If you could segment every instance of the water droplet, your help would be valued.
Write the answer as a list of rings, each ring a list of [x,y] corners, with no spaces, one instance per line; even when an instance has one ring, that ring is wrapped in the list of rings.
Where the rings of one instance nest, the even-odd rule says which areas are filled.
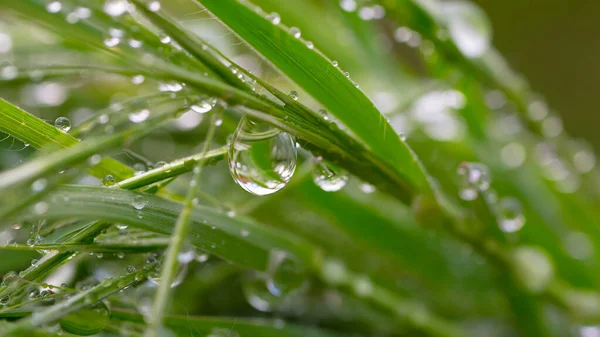
[[[549,138],[553,138],[558,136],[562,133],[563,129],[563,124],[560,118],[555,116],[551,116],[542,121],[541,128],[542,133],[545,137]]]
[[[160,42],[164,44],[167,44],[171,42],[171,37],[165,34],[161,34],[160,37]]]
[[[347,12],[354,12],[357,8],[357,4],[355,0],[340,0],[339,5],[341,8],[343,10]]]
[[[35,213],[39,215],[45,214],[48,210],[49,207],[47,203],[42,201],[40,201],[35,204],[33,208],[34,212]]]
[[[536,247],[528,246],[523,246],[516,249],[512,254],[513,260],[513,268],[516,275],[522,286],[533,293],[540,293],[546,288],[552,279],[554,274],[553,264],[550,259],[544,251]]]
[[[111,16],[116,17],[123,15],[127,10],[128,8],[128,2],[125,0],[106,0],[103,7],[104,12]]]
[[[46,7],[46,10],[51,13],[58,13],[62,9],[62,5],[61,2],[57,1],[52,1],[48,3]]]
[[[47,180],[43,178],[41,178],[34,181],[31,186],[32,191],[36,192],[40,192],[44,190],[46,188],[47,184]]]
[[[347,183],[348,179],[346,172],[335,165],[324,161],[320,158],[316,158],[312,173],[314,182],[318,186],[323,190],[327,192],[333,192],[341,190]]]
[[[116,46],[120,43],[120,39],[116,37],[109,37],[111,38],[107,38],[104,40],[104,44],[108,47],[114,47]]]
[[[102,161],[102,156],[98,154],[94,154],[88,158],[88,161],[89,165],[94,166],[98,164]]]
[[[373,285],[371,281],[368,276],[364,275],[366,276],[360,276],[358,277],[354,280],[352,285],[355,293],[360,297],[365,297],[370,296],[373,290]]]
[[[525,161],[527,153],[525,147],[521,144],[516,142],[512,142],[504,146],[501,150],[500,155],[502,160],[505,165],[511,168],[517,168],[521,166]]]
[[[142,46],[142,42],[139,40],[133,39],[129,39],[129,41],[128,43],[130,47],[136,49],[141,47]]]
[[[298,262],[286,252],[279,250],[272,250],[270,253],[267,271],[268,275],[269,275],[266,283],[268,291],[275,296],[280,297],[285,296],[305,286],[306,284],[305,278],[301,270]]]
[[[137,112],[129,113],[128,116],[129,120],[133,123],[141,123],[145,121],[149,116],[151,112],[147,109],[143,109]]]
[[[215,107],[217,103],[217,99],[209,97],[199,100],[189,107],[196,112],[202,114],[206,113],[210,111]]]
[[[306,43],[305,43],[307,47],[307,48],[312,49],[314,48],[314,43],[311,41],[306,41]]]
[[[8,64],[5,65],[0,67],[0,78],[6,80],[11,80],[17,77],[18,73],[18,69],[14,65]]]
[[[573,163],[575,168],[579,173],[583,174],[591,171],[595,167],[596,163],[596,159],[595,155],[592,151],[586,150],[582,150],[577,152],[573,156]]]
[[[131,78],[131,82],[136,85],[138,85],[144,82],[145,78],[143,75],[136,75]]]
[[[444,3],[442,8],[445,16],[448,21],[448,27],[451,38],[459,49],[466,57],[473,58],[480,57],[488,51],[490,47],[492,35],[491,25],[484,11],[473,3],[464,1],[456,1]]]
[[[501,199],[498,203],[496,207],[499,225],[502,231],[509,233],[512,233],[520,230],[524,226],[525,222],[525,218],[522,206],[520,202],[514,198],[506,197]]]
[[[461,178],[461,182],[459,194],[462,199],[470,201],[476,199],[480,191],[484,191],[488,189],[491,183],[489,169],[484,164],[463,162],[460,165],[457,172]]]
[[[136,195],[133,197],[132,204],[132,205],[135,209],[140,210],[141,210],[147,205],[148,201],[146,200],[145,200],[144,196],[140,195]]]
[[[291,90],[293,91],[290,91],[288,95],[294,100],[298,100],[299,96],[297,91]]]
[[[109,310],[102,302],[98,302],[90,307],[80,309],[61,318],[59,322],[62,329],[67,332],[75,335],[86,336],[97,334],[105,328],[109,321]]]
[[[376,191],[376,187],[370,184],[366,183],[361,183],[359,187],[361,190],[363,192],[367,194],[371,194],[375,192]]]
[[[299,28],[295,27],[291,27],[289,30],[289,33],[293,35],[292,36],[296,38],[300,38],[301,36],[301,32]]]
[[[55,121],[55,127],[58,129],[63,132],[68,132],[71,128],[71,122],[68,118],[64,117],[58,117]]]
[[[181,284],[185,278],[187,274],[188,270],[188,264],[179,264],[178,267],[176,275],[171,284],[171,288],[174,288]],[[156,270],[158,271],[153,272],[148,278],[149,281],[156,285],[159,285],[161,281],[161,275],[160,270]]]
[[[275,12],[272,12],[266,16],[266,19],[270,21],[272,24],[277,25],[280,23],[281,19],[279,14]]]
[[[338,285],[342,284],[348,280],[348,277],[346,267],[343,262],[335,259],[328,259],[324,261],[323,266],[321,272],[324,280],[332,285]]]
[[[294,145],[294,140],[290,135],[262,122],[251,120],[245,116],[240,122],[233,136],[229,149],[229,157],[228,157],[230,172],[235,182],[245,190],[256,195],[266,195],[279,191],[289,182],[296,168],[297,149]]]
[[[158,1],[151,1],[148,5],[148,9],[152,12],[156,12],[156,11],[160,10],[161,6],[161,3]]]
[[[332,64],[334,67],[338,67],[338,65],[339,65],[337,61],[333,60],[332,63]]]
[[[242,289],[248,303],[254,308],[262,312],[270,312],[276,310],[280,304],[282,299],[277,297],[268,291],[264,279],[254,276],[243,280]]]

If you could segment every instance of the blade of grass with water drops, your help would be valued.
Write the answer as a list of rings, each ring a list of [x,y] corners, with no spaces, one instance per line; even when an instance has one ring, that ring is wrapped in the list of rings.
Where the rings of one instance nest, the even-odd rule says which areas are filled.
[[[281,24],[274,24],[262,13],[246,4],[233,0],[201,0],[204,6],[296,83],[317,100],[345,125],[381,159],[387,164],[387,170],[397,177],[398,184],[413,194],[420,190],[426,191],[429,187],[426,175],[412,151],[405,145],[373,104],[342,71],[315,48],[308,48],[305,41],[301,40],[299,31],[287,29]]]
[[[0,98],[0,131],[4,132],[29,144],[38,149],[49,145],[53,145],[62,148],[72,147],[80,142],[77,139],[36,117]],[[108,174],[112,175],[118,179],[126,179],[134,175],[134,170],[126,166],[111,158],[102,158],[101,162],[90,169],[90,173],[98,178],[101,178]]]
[[[287,323],[281,320],[219,317],[185,316],[170,315],[165,317],[165,325],[174,331],[183,334],[188,334],[191,330],[202,335],[208,335],[216,329],[222,329],[225,333],[229,331],[232,337],[238,335],[248,337],[339,337],[344,335],[316,328],[308,328],[303,326]],[[129,311],[116,309],[111,311],[111,318],[115,320],[144,324],[144,318],[142,315]]]

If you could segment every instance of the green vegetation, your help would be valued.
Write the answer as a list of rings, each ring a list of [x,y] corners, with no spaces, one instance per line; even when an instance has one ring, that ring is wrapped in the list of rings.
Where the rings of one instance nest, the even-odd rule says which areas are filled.
[[[0,0],[0,204],[0,336],[124,336],[299,337],[358,336],[598,336],[600,330],[600,283],[597,248],[600,240],[600,176],[593,151],[582,141],[571,138],[562,128],[562,121],[491,46],[491,25],[479,7],[464,1],[375,0],[173,0]]]

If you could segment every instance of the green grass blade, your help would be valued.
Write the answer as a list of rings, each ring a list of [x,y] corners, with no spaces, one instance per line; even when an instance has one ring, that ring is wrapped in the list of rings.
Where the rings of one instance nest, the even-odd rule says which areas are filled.
[[[234,0],[202,0],[201,3],[218,18],[318,101],[346,126],[375,153],[387,163],[393,172],[401,176],[408,185],[413,185],[408,189],[427,189],[428,184],[426,175],[410,149],[405,145],[369,99],[336,67],[322,54],[315,49],[309,49],[302,40],[295,37],[281,25],[274,25],[261,13],[245,4]]]
[[[4,132],[38,149],[50,145],[54,145],[60,148],[67,148],[75,145],[80,142],[75,138],[59,130],[53,126],[0,98],[0,131]],[[134,175],[134,170],[126,166],[111,158],[104,158],[99,164],[91,168],[89,173],[100,179],[109,173],[117,179],[126,179]]]

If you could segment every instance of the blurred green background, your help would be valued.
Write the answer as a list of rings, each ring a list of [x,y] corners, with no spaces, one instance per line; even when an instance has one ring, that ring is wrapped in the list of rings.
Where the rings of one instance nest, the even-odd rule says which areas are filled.
[[[586,138],[593,143],[596,150],[600,148],[600,134],[597,130],[597,124],[600,120],[598,113],[598,86],[597,82],[600,77],[600,21],[600,1],[596,0],[475,0],[487,13],[494,29],[494,45],[506,57],[513,69],[523,74],[529,81],[534,91],[538,92],[546,98],[550,107],[556,110],[563,116],[566,130],[573,136]]]

